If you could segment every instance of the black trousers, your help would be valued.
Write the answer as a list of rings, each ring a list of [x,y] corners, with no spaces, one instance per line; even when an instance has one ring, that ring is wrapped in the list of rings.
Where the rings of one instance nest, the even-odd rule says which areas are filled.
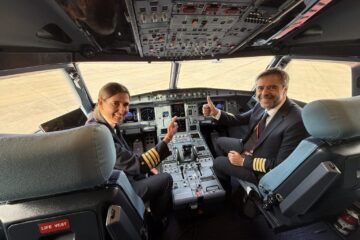
[[[150,202],[150,207],[154,217],[160,218],[166,215],[172,207],[172,189],[173,181],[171,175],[167,173],[159,173],[159,174],[136,180],[133,179],[130,181],[133,187],[135,192],[141,197],[144,202]]]
[[[216,142],[217,148],[219,151],[217,152],[218,156],[214,160],[213,167],[214,171],[223,187],[230,194],[232,189],[231,182],[231,177],[233,177],[254,183],[257,183],[257,177],[253,171],[240,166],[236,166],[230,163],[230,161],[227,156],[229,151],[233,150],[241,153],[243,150],[243,144],[241,139],[225,137],[219,137]]]

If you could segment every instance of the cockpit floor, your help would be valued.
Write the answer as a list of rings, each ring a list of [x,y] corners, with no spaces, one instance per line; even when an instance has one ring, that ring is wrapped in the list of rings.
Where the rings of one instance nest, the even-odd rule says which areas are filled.
[[[330,240],[341,240],[344,238],[332,228],[330,222],[321,221],[279,233],[275,233],[268,225],[264,217],[260,214],[253,218],[249,218],[239,211],[239,207],[232,204],[227,204],[221,202],[209,206],[200,213],[196,211],[191,212],[182,211],[184,212],[175,211],[170,215],[168,227],[158,239],[165,240],[233,240],[237,239],[246,240]],[[351,240],[356,239],[360,236],[360,231],[352,234]]]

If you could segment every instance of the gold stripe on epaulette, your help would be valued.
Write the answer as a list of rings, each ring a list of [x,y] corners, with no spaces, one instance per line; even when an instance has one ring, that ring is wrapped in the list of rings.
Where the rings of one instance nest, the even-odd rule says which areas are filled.
[[[155,164],[158,164],[158,162],[155,155],[149,150],[146,154],[148,154],[151,158]]]
[[[158,160],[158,162],[160,162],[160,158],[159,154],[155,148],[153,148],[149,150],[152,151],[156,156]]]
[[[156,163],[157,165],[160,161],[160,160],[156,155],[154,152],[154,149],[153,148],[149,150],[148,153],[152,156]]]
[[[257,171],[261,171],[261,167],[262,159],[260,158],[258,158]]]
[[[260,171],[261,165],[261,158],[257,158],[257,169],[255,170]]]
[[[149,168],[150,169],[154,168],[153,167],[150,162],[146,155],[144,154],[142,154],[142,156],[144,160],[147,164]]]
[[[253,170],[256,170],[256,158],[254,158],[253,161],[252,166]]]
[[[266,170],[265,166],[266,160],[264,157],[262,160],[262,172],[264,172],[265,174]]]
[[[158,160],[159,158],[159,163],[161,161],[160,156],[158,152],[155,148],[152,148],[153,152],[153,154],[154,152],[156,156]]]
[[[146,152],[145,154],[150,161],[153,167],[157,167],[155,166],[157,165],[155,160],[153,158],[149,153],[150,152]]]

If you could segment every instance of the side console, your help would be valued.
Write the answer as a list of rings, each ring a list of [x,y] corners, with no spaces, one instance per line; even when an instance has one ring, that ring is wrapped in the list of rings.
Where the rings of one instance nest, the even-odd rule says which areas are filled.
[[[189,206],[192,208],[197,208],[199,204],[208,201],[212,201],[221,199],[225,196],[225,192],[222,187],[212,169],[213,163],[213,157],[204,139],[198,131],[190,132],[177,133],[169,144],[169,147],[173,154],[162,162],[161,169],[162,172],[166,172],[172,175],[174,183],[173,184],[173,199],[175,208],[179,208]]]

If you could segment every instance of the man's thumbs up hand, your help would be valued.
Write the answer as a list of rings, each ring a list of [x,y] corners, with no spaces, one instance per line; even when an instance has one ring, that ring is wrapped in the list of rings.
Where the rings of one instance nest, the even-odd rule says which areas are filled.
[[[216,116],[220,110],[214,106],[214,105],[210,97],[211,96],[207,96],[207,104],[204,104],[202,109],[203,111],[203,115],[206,116]]]

